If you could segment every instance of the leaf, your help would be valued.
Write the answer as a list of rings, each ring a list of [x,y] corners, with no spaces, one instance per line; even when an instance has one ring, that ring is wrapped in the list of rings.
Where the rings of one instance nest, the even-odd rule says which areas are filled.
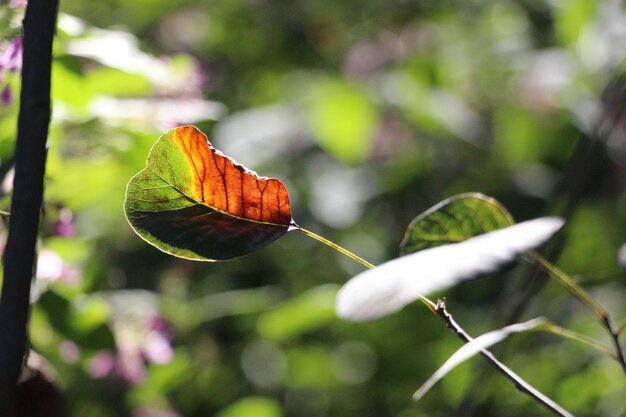
[[[260,177],[213,148],[205,135],[193,126],[183,126],[171,130],[161,136],[150,151],[145,168],[130,180],[126,193],[125,210],[128,221],[140,237],[165,252],[182,258],[205,261],[223,260],[247,254],[265,246],[296,226],[291,217],[288,194],[284,185],[277,179]]]
[[[472,238],[463,242],[430,248],[386,262],[374,269],[367,270],[354,277],[340,289],[336,301],[336,312],[340,318],[356,321],[372,320],[397,311],[406,305],[430,293],[450,287],[469,279],[495,271],[521,254],[543,243],[563,225],[563,220],[555,217],[545,217],[521,223]]]
[[[282,417],[283,415],[280,404],[277,403],[274,399],[267,397],[246,397],[238,400],[220,411],[217,415],[217,417],[247,417],[251,416],[260,417]]]
[[[413,399],[417,401],[423,397],[430,389],[437,382],[459,365],[468,359],[495,344],[503,340],[513,333],[529,331],[539,326],[546,321],[542,318],[537,318],[523,323],[513,324],[497,330],[486,333],[470,341],[457,350],[413,395]]]
[[[313,135],[324,150],[341,162],[350,166],[360,165],[365,161],[372,151],[375,136],[379,122],[377,108],[365,91],[354,85],[335,80],[322,79],[314,81],[308,80],[310,86],[311,96],[310,104],[307,108],[307,118]]]
[[[509,226],[515,223],[509,212],[497,200],[479,193],[464,193],[446,199],[417,216],[408,226],[401,244],[400,249],[402,255],[412,253],[421,250],[446,244],[460,242],[479,235]]]
[[[324,284],[313,288],[279,305],[274,309],[260,316],[257,327],[259,334],[267,339],[279,342],[283,342],[315,330],[335,320],[334,309],[334,300],[339,286],[332,284]]]

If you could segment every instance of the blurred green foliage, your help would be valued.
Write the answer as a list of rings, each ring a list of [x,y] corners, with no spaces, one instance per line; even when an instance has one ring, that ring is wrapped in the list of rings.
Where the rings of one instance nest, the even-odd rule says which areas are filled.
[[[417,404],[410,395],[460,344],[421,304],[375,322],[356,324],[338,321],[332,311],[336,288],[363,267],[298,234],[289,234],[257,253],[230,262],[202,264],[176,259],[158,251],[132,233],[121,210],[126,182],[143,167],[150,147],[163,131],[180,124],[195,124],[209,135],[214,145],[248,167],[286,182],[297,223],[332,239],[375,264],[396,256],[405,228],[416,215],[444,198],[462,192],[479,191],[498,198],[518,221],[550,213],[565,216],[569,221],[551,256],[620,319],[626,311],[625,267],[618,264],[617,251],[626,240],[625,182],[626,136],[623,126],[625,34],[626,10],[620,2],[605,0],[355,1],[197,0],[63,1],[55,50],[52,121],[37,285],[30,329],[31,345],[50,363],[72,416],[329,416],[523,416],[548,414],[477,359],[458,368]],[[554,336],[518,335],[496,353],[504,362],[576,415],[623,416],[626,381],[617,363],[588,348]],[[446,294],[450,311],[472,335],[502,326],[521,304],[521,319],[545,314],[554,322],[608,343],[605,332],[593,315],[552,282],[533,290],[533,272],[522,267],[464,285]],[[0,167],[2,196],[8,196],[18,107],[15,101],[0,106]],[[1,5],[0,51],[19,33],[20,10]],[[16,73],[3,73],[1,84],[17,91],[19,80]]]

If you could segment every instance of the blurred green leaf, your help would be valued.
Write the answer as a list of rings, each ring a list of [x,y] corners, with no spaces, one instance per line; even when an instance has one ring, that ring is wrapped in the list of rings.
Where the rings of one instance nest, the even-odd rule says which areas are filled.
[[[109,327],[104,320],[107,318],[107,311],[97,304],[87,305],[84,310],[76,310],[72,305],[70,301],[53,291],[47,291],[42,295],[38,301],[38,305],[42,308],[53,328],[69,339],[88,349],[115,349],[115,343],[113,335]]]
[[[301,345],[291,350],[287,351],[287,385],[300,388],[326,388],[338,384],[337,378],[333,371],[332,354],[325,347],[320,345],[306,346]]]
[[[309,86],[311,94],[311,100],[307,109],[308,122],[314,136],[324,150],[345,164],[350,165],[362,164],[371,153],[379,120],[378,111],[365,91],[355,85],[337,80],[322,79]]]
[[[48,291],[41,295],[38,301],[38,305],[42,308],[51,324],[59,331],[66,335],[71,334],[71,326],[69,323],[68,319],[70,307],[70,302],[52,291]]]
[[[528,109],[520,107],[504,107],[496,109],[493,122],[494,136],[494,151],[498,157],[503,158],[500,162],[513,168],[517,167],[523,164],[535,163],[544,161],[553,162],[565,161],[569,156],[574,142],[571,135],[575,134],[568,125],[569,121],[567,115],[555,114],[550,117],[543,117]]]
[[[169,392],[182,384],[191,377],[191,371],[194,366],[194,362],[187,351],[183,349],[177,349],[171,361],[165,364],[150,364],[148,371],[148,378],[145,384],[145,388],[159,392]]]
[[[165,364],[158,364],[152,363],[148,366],[145,380],[139,385],[132,388],[127,398],[128,402],[137,407],[148,407],[159,406],[163,407],[166,403],[165,394],[189,383],[190,378],[193,376],[193,361],[187,352],[183,349],[177,349],[171,361]]]
[[[594,20],[594,15],[596,11],[598,2],[594,0],[570,0],[565,2],[560,3],[556,9],[555,18],[555,23],[556,33],[562,43],[572,45],[576,43],[585,26]]]
[[[217,417],[282,417],[283,415],[280,404],[274,399],[267,397],[246,397],[239,400],[227,407],[221,410],[216,416]]]
[[[275,341],[286,341],[315,330],[335,320],[334,301],[339,286],[333,285],[322,285],[309,290],[287,301],[259,317],[257,329],[262,337]]]
[[[476,236],[482,234],[512,225],[514,221],[509,212],[497,200],[479,193],[464,193],[446,199],[422,213],[413,220],[407,228],[404,238],[400,246],[400,250],[403,255],[429,248],[463,241]]]
[[[110,316],[109,308],[105,301],[97,297],[85,297],[81,298],[77,298],[73,305],[73,310],[75,313],[73,317],[73,322],[72,326],[79,332],[84,333],[102,325],[106,324]]]
[[[72,264],[76,264],[86,260],[92,253],[90,245],[85,239],[74,237],[51,237],[45,240],[45,248],[56,252],[66,262]]]
[[[131,73],[108,67],[101,67],[88,72],[84,81],[93,94],[106,95],[124,97],[139,97],[149,95],[152,91],[152,86],[146,77],[137,73]]]
[[[564,248],[557,265],[565,271],[575,271],[585,277],[585,281],[594,280],[600,281],[615,276],[623,276],[615,255],[619,249],[622,237],[615,229],[612,219],[605,213],[608,207],[590,204],[579,204],[574,214],[568,222],[568,245]],[[593,256],[583,255],[584,254],[593,254]]]
[[[84,76],[67,68],[66,66],[59,62],[54,62],[52,68],[52,86],[51,93],[53,101],[58,101],[81,112],[87,110],[87,106],[92,96],[92,92],[85,80]]]

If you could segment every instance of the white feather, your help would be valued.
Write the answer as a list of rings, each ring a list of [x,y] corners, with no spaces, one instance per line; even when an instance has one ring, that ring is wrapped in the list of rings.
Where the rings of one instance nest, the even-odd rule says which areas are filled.
[[[445,245],[424,250],[389,261],[374,269],[365,271],[354,277],[341,288],[336,298],[336,313],[340,318],[356,321],[372,320],[397,311],[420,297],[455,285],[460,282],[496,271],[503,265],[513,260],[519,255],[540,245],[562,227],[564,221],[556,217],[545,217],[524,222],[472,238],[459,243]]]

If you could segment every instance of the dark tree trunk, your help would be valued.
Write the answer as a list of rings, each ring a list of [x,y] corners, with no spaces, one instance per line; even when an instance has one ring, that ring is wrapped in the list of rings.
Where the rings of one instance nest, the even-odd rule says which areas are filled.
[[[17,139],[15,153],[15,174],[8,239],[4,256],[4,279],[0,301],[0,417],[11,416],[14,412],[17,380],[21,370],[25,351],[30,292],[43,191],[46,156],[46,144],[51,111],[50,95],[52,48],[58,5],[58,0],[29,0],[23,25],[23,64]]]

